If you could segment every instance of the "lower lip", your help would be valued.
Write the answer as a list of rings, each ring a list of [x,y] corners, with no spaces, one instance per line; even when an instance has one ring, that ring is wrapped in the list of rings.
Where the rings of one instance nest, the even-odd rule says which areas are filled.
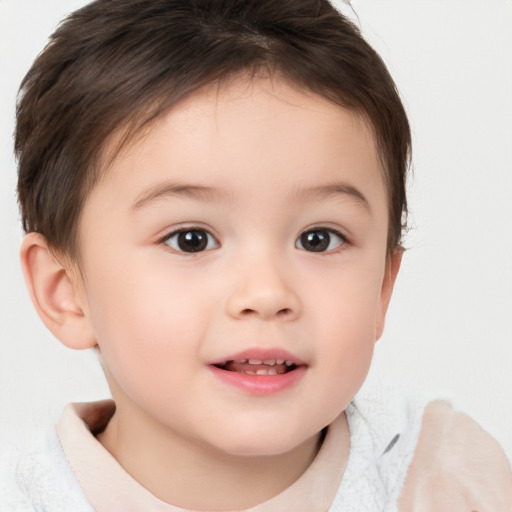
[[[275,375],[255,375],[223,370],[215,366],[210,365],[208,367],[215,377],[224,383],[252,395],[271,395],[279,393],[297,384],[305,374],[306,366],[300,366],[293,370],[283,374]]]

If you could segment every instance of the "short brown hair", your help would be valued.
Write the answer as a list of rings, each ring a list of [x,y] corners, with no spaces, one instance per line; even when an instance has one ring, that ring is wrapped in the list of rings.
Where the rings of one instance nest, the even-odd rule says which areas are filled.
[[[96,0],[68,17],[58,28],[23,80],[18,98],[15,149],[19,165],[18,195],[24,230],[43,233],[51,248],[73,255],[77,254],[77,228],[83,204],[100,175],[98,162],[106,141],[117,130],[124,127],[129,138],[191,93],[208,84],[221,81],[240,73],[278,73],[293,83],[363,115],[373,129],[382,161],[389,205],[388,252],[400,245],[407,208],[405,187],[410,155],[410,131],[407,117],[393,81],[380,57],[363,39],[358,29],[326,0]]]

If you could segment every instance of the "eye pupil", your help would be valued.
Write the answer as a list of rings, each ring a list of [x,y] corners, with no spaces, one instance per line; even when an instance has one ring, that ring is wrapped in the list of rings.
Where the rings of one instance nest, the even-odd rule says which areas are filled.
[[[326,250],[329,246],[330,240],[330,236],[328,231],[324,230],[307,231],[301,235],[301,243],[304,249],[308,251],[315,252],[322,252]]]
[[[198,252],[202,251],[206,248],[208,243],[208,239],[207,235],[204,231],[198,230],[190,230],[188,231],[184,231],[180,233],[177,238],[177,242],[180,249],[185,252]]]

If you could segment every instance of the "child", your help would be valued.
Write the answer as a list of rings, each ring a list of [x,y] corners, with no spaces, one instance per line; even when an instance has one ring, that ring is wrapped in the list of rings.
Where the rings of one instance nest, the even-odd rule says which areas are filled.
[[[441,402],[397,408],[389,396],[376,402],[353,399],[366,377],[376,340],[380,337],[402,253],[401,234],[406,212],[405,180],[410,148],[409,124],[392,81],[378,56],[362,39],[357,30],[325,1],[96,1],[68,18],[24,79],[17,115],[16,150],[19,161],[19,196],[26,235],[22,248],[22,263],[33,302],[44,323],[67,347],[97,349],[114,401],[67,406],[46,452],[19,467],[20,507],[50,510],[249,510],[511,510],[510,468],[498,445],[470,419]]]

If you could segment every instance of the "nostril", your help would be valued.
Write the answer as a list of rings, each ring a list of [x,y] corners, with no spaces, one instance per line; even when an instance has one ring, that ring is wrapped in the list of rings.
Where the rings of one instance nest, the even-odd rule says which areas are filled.
[[[289,316],[292,312],[292,308],[284,308],[275,312],[275,314],[269,315],[267,316],[282,317]],[[248,308],[244,309],[240,312],[241,317],[242,316],[248,316],[258,314],[258,311],[254,309]],[[264,315],[262,316],[266,316],[268,315]]]

